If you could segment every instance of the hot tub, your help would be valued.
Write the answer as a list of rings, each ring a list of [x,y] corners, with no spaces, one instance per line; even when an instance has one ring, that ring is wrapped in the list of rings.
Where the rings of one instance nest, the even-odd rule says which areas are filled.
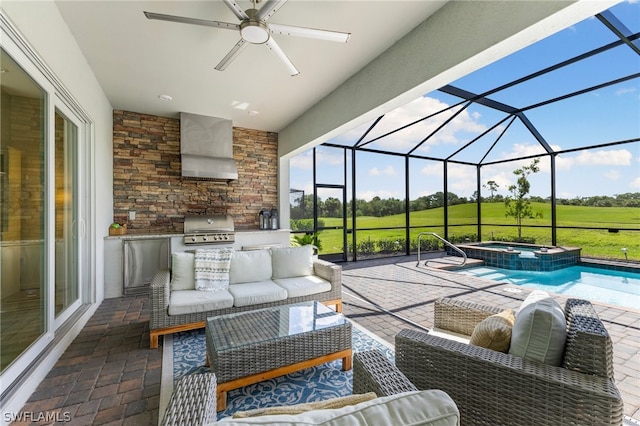
[[[456,246],[464,251],[469,258],[479,259],[483,260],[487,266],[516,270],[553,271],[578,264],[580,260],[581,248],[546,246],[518,243],[490,241],[474,243],[460,244]]]

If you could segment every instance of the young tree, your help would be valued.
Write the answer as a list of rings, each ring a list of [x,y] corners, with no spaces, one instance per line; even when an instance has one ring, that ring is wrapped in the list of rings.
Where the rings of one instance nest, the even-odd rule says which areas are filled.
[[[491,181],[487,181],[487,183],[483,185],[483,187],[489,190],[491,195],[490,196],[491,201],[495,200],[494,199],[494,194],[497,190],[499,187],[499,185],[493,180],[489,180]]]
[[[522,221],[526,218],[533,218],[534,216],[529,200],[526,196],[530,193],[530,184],[528,180],[528,176],[538,172],[540,159],[536,157],[530,165],[522,167],[513,171],[513,174],[517,176],[517,183],[508,187],[511,196],[505,197],[506,217],[514,217],[516,221],[518,230],[518,239],[522,239]]]

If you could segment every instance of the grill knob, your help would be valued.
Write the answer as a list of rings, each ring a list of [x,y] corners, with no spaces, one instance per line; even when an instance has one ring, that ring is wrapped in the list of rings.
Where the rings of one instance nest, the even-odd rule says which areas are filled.
[[[201,237],[203,238],[203,241],[208,241],[208,237],[206,236]]]
[[[197,239],[195,236],[192,236],[191,239],[194,243]]]

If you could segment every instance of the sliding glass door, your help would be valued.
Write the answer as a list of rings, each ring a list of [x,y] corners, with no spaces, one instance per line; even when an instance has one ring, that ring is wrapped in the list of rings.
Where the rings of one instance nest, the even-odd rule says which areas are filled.
[[[56,108],[55,115],[55,159],[54,163],[55,183],[55,280],[54,311],[56,319],[60,318],[62,313],[79,301],[78,270],[78,216],[77,153],[78,127]]]
[[[2,160],[1,181],[2,192],[0,212],[1,220],[0,267],[1,271],[0,300],[0,371],[4,371],[10,364],[46,332],[45,229],[45,204],[46,100],[46,93],[3,49],[1,59],[3,70],[1,82],[1,130],[0,139]]]
[[[1,76],[0,83],[0,125],[0,379],[7,387],[24,373],[36,359],[70,322],[83,304],[90,303],[90,247],[86,240],[84,218],[89,216],[89,148],[82,143],[87,140],[88,125],[76,104],[70,103],[47,78],[38,72],[20,50],[11,45],[3,45],[0,49]]]

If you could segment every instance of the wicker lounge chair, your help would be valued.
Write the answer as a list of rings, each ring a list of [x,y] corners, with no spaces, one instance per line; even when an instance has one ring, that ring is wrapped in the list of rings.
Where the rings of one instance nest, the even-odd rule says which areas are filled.
[[[615,383],[613,373],[613,355],[611,339],[589,301],[569,299],[564,307],[568,333],[562,365],[558,367],[533,362],[511,355],[438,337],[428,333],[403,329],[395,338],[396,366],[417,389],[441,389],[451,396],[461,412],[461,425],[623,425],[623,402]],[[436,301],[434,327],[470,335],[478,321],[502,309],[446,298]],[[357,384],[354,378],[354,390],[358,386],[358,392],[367,391],[368,386]],[[354,377],[359,366],[357,357],[354,361]],[[391,382],[399,381],[395,372]]]

